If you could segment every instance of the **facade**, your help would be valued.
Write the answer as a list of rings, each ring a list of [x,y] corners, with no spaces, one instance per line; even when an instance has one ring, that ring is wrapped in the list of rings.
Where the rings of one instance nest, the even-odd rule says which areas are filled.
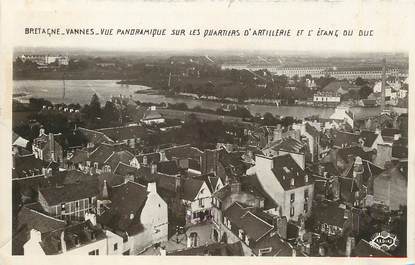
[[[337,105],[340,104],[341,99],[340,94],[329,92],[319,92],[315,94],[314,93],[313,100],[314,105],[323,106],[333,105]]]
[[[24,244],[24,252],[30,255],[36,256],[37,255],[121,255],[121,249],[123,238],[109,231],[105,231],[99,228],[93,220],[87,220],[87,221],[60,229],[41,234],[41,232],[34,229],[30,231],[30,240]]]
[[[46,161],[50,162],[63,163],[63,148],[61,144],[56,140],[63,135],[50,133],[47,135],[45,134],[43,129],[41,129],[39,137],[33,140],[32,151],[36,158]]]
[[[211,216],[212,200],[212,195],[211,191],[205,181],[198,179],[186,179],[183,184],[183,194],[182,199],[186,209],[186,221],[193,224],[205,221],[210,220]]]
[[[68,220],[84,220],[85,214],[93,210],[96,206],[96,200],[98,192],[95,181],[91,183],[78,183],[44,188],[39,190],[38,195],[38,200],[43,210],[51,216],[61,219]]]
[[[97,202],[97,206],[98,214],[97,221],[106,229],[122,237],[123,241],[121,247],[123,255],[136,255],[145,249],[157,243],[167,241],[168,227],[168,215],[167,204],[157,192],[156,183],[148,183],[147,187],[143,185],[130,181],[126,181],[125,183],[110,187],[105,181]]]
[[[268,157],[260,155],[256,155],[256,162],[255,166],[247,171],[247,174],[256,174],[261,185],[267,193],[277,204],[282,215],[291,220],[297,221],[300,216],[307,216],[311,213],[312,201],[314,189],[314,184],[307,174],[303,170],[292,157],[290,154],[273,157]]]

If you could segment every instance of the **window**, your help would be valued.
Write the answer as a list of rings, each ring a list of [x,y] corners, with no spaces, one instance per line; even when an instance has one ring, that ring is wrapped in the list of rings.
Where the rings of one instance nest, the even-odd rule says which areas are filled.
[[[290,185],[293,186],[295,185],[295,179],[293,178],[291,178],[291,182]]]
[[[79,206],[79,201],[76,201],[75,203],[75,207],[78,208]]]
[[[98,169],[98,163],[96,161],[94,164],[94,168],[97,169]]]
[[[89,205],[92,205],[92,197],[89,197],[88,199]]]
[[[290,196],[290,201],[292,204],[295,200],[295,193],[291,193]]]
[[[63,211],[64,213],[65,209],[65,203],[61,203],[61,211]]]
[[[87,254],[90,255],[99,255],[99,249],[97,249],[95,250],[91,251]]]
[[[265,248],[259,249],[259,254],[261,257],[262,254],[266,254],[271,252],[272,251],[272,247],[267,247],[269,248]]]
[[[309,196],[309,192],[307,188],[305,191],[304,189],[304,195],[305,201],[308,201]]]
[[[308,211],[308,203],[304,203],[304,213],[307,213]]]
[[[114,251],[116,251],[118,248],[118,243],[115,243],[113,246]]]
[[[290,217],[293,217],[294,215],[294,207],[290,207]]]
[[[308,175],[305,175],[305,183],[308,183]]]
[[[199,207],[203,208],[204,207],[203,203],[203,199],[199,199]]]

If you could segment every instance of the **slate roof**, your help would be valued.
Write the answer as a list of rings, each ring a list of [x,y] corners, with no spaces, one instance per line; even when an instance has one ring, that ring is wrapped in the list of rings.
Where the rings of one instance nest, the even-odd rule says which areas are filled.
[[[84,149],[77,149],[73,151],[72,150],[72,155],[68,160],[75,164],[81,164],[85,162],[88,158],[88,150]]]
[[[203,152],[197,148],[193,147],[189,144],[185,144],[187,145],[183,145],[171,147],[161,150],[164,151],[167,159],[170,160],[175,159],[173,158],[179,159],[186,158],[190,158],[194,159],[198,161],[203,154]]]
[[[363,239],[361,239],[352,251],[352,255],[356,257],[386,257],[391,256],[390,254],[386,252],[371,245],[370,244],[370,243]]]
[[[224,211],[223,215],[227,217],[231,221],[232,227],[236,226],[237,229],[242,229],[251,241],[256,242],[270,232],[273,228],[273,226],[260,218],[250,211],[251,210],[255,209],[250,207],[245,208],[241,203],[235,202],[229,208]],[[232,229],[234,231],[238,230]]]
[[[359,140],[359,135],[357,134],[341,131],[337,131],[336,134],[334,144],[334,146],[338,147],[349,146],[353,145],[354,144],[358,144]]]
[[[268,253],[264,253],[260,255],[263,256],[273,256],[292,257],[293,248],[286,242],[280,238],[276,233],[274,236],[267,235],[254,244],[253,251],[255,255],[259,255],[259,250],[262,249],[267,248],[271,248],[271,251]],[[297,255],[299,254],[298,252]]]
[[[257,174],[252,174],[254,175],[248,175],[241,178],[242,186],[242,190],[251,193],[260,194],[260,196],[264,198],[264,209],[266,210],[276,208],[278,205],[269,195],[263,188],[258,179]]]
[[[88,182],[79,183],[73,184],[69,184],[61,186],[55,187],[51,187],[40,189],[39,192],[45,199],[49,206],[57,205],[64,202],[69,202],[83,199],[96,196],[98,195],[97,181],[90,181]]]
[[[273,166],[272,171],[277,179],[284,190],[289,190],[311,184],[311,180],[309,177],[309,182],[305,184],[305,177],[306,173],[301,168],[289,154],[278,156],[273,158]],[[294,185],[291,185],[291,179],[294,179]]]
[[[205,182],[212,193],[215,191],[216,186],[219,179],[219,177],[217,177],[213,174],[215,173],[208,173],[210,174],[205,174],[199,175],[193,178],[197,179],[202,180]]]
[[[339,207],[339,203],[335,202],[320,202],[322,203],[318,203],[314,206],[313,204],[313,212],[315,215],[315,220],[320,223],[323,224],[333,225],[342,228],[344,224],[347,219],[344,218],[345,209]]]
[[[189,178],[191,179],[186,179],[183,184],[183,193],[182,198],[189,201],[193,201],[197,195],[201,188],[204,182],[205,181],[197,179]]]
[[[317,136],[318,138],[320,134],[318,130],[313,126],[306,122],[305,125],[305,129],[307,132],[308,133],[312,136],[317,138]]]
[[[143,138],[146,134],[146,130],[144,127],[136,125],[137,126],[131,126],[115,127],[98,129],[97,131],[102,133],[106,135],[107,137],[116,142],[131,139]]]
[[[133,175],[137,175],[137,168],[133,167],[128,164],[122,163],[124,162],[119,162],[114,171],[114,174],[122,176]]]
[[[300,153],[303,152],[306,145],[302,142],[294,138],[290,137],[287,137],[271,143],[266,147],[263,149],[271,148],[272,150],[279,151],[284,151],[296,153]]]
[[[98,241],[103,239],[106,237],[105,232],[97,227],[92,225],[90,221],[86,221],[81,223],[72,225],[61,229],[42,234],[42,241],[40,244],[46,255],[51,255],[59,253],[59,249],[61,234],[64,230],[64,238],[66,245],[67,250],[74,249],[90,243],[94,241]],[[77,246],[76,243],[75,238],[78,238],[80,246]],[[94,233],[95,239],[91,239],[91,233]]]
[[[87,129],[86,128],[78,127],[77,130],[84,136],[87,141],[88,142],[96,144],[99,144],[105,142],[113,142],[112,140],[103,133],[95,130]]]
[[[35,157],[33,153],[29,155],[19,156],[15,156],[13,157],[14,161],[13,178],[20,178],[29,177],[29,176],[42,174],[42,168],[51,168],[54,170],[58,168],[58,165],[55,163],[47,162],[42,160]]]
[[[119,151],[112,153],[112,155],[105,161],[104,161],[106,165],[109,165],[113,171],[116,168],[119,163],[129,164],[130,162],[134,157],[134,156],[131,152],[124,150],[120,151]]]
[[[150,153],[140,154],[136,156],[136,157],[140,164],[143,164],[143,158],[146,157],[147,157],[147,163],[148,165],[152,163],[158,163],[160,160],[160,153],[156,152],[152,152],[154,153]]]
[[[392,137],[396,134],[401,134],[400,130],[396,128],[384,128],[383,130],[382,128],[381,135],[383,136],[387,136]]]
[[[374,132],[366,130],[362,131],[361,131],[359,139],[360,138],[362,138],[364,141],[364,146],[367,147],[372,147],[373,143],[374,143],[378,136],[379,135]]]
[[[129,181],[129,182],[111,188],[109,195],[111,203],[108,210],[107,208],[102,215],[98,217],[98,222],[116,231],[126,232],[130,235],[136,234],[142,231],[143,227],[140,221],[141,211],[146,202],[148,193],[146,187],[137,183]]]
[[[40,212],[36,210],[32,209],[33,204],[22,206],[17,216],[13,221],[14,226],[15,224],[15,229],[13,233],[12,246],[12,255],[23,255],[24,253],[23,245],[30,239],[30,230],[35,229],[43,233],[62,228],[66,226],[65,221],[54,218]],[[41,208],[40,205],[37,207]]]
[[[349,89],[353,87],[353,86],[346,81],[332,81],[322,89],[322,91],[327,92],[338,92],[342,94],[345,94],[338,90],[340,89],[340,88],[347,93],[349,90]]]
[[[157,164],[157,171],[168,175],[176,175],[180,173],[176,162],[174,161],[162,161],[158,163]]]
[[[153,110],[149,109],[144,112],[142,120],[148,120],[159,119],[163,118],[161,114],[156,110]]]
[[[94,150],[90,153],[88,160],[92,162],[97,162],[102,165],[103,164],[112,156],[115,150],[115,149],[113,146],[105,144],[101,144]]]

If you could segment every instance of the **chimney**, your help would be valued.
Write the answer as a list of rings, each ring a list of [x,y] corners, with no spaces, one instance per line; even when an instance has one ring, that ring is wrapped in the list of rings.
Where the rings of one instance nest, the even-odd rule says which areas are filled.
[[[274,129],[273,132],[273,141],[277,141],[281,139],[282,139],[282,130],[280,129]]]
[[[160,151],[159,153],[160,157],[160,161],[167,161],[167,160],[166,156],[165,151]]]
[[[62,252],[66,252],[67,250],[65,238],[65,232],[64,229],[61,233],[60,237],[61,247]]]
[[[148,183],[147,188],[147,192],[151,193],[149,194],[153,194],[157,193],[156,183],[154,182],[150,183]]]
[[[353,178],[356,179],[359,186],[359,189],[363,183],[362,184],[363,179],[361,178],[363,178],[362,173],[363,175],[364,169],[362,159],[358,155],[355,159],[353,171]]]
[[[151,165],[151,174],[155,174],[157,171],[157,165],[158,164],[154,163],[152,164]]]
[[[42,241],[41,238],[41,232],[37,230],[33,229],[31,229],[30,232],[30,240],[36,243],[38,243]]]
[[[89,220],[93,226],[96,226],[97,225],[96,216],[94,213],[86,212],[84,217],[86,222],[87,221]]]
[[[102,192],[102,194],[101,194],[103,199],[105,199],[105,200],[109,198],[108,189],[107,181],[105,180],[104,180]]]
[[[333,200],[336,201],[340,199],[340,184],[338,176],[333,176],[332,187]]]
[[[161,247],[160,250],[160,256],[166,256],[166,251],[165,247]]]
[[[43,135],[45,135],[45,130],[42,126],[39,131],[39,137]]]
[[[50,154],[50,157],[52,161],[55,161],[55,144],[54,135],[53,133],[49,133],[48,137],[49,137]]]
[[[277,232],[280,237],[284,239],[287,239],[287,218],[284,216],[278,216],[273,219],[274,224],[273,225],[277,228]]]
[[[346,247],[346,257],[350,257],[351,255],[351,253],[355,246],[355,238],[353,237],[349,237],[347,238]]]

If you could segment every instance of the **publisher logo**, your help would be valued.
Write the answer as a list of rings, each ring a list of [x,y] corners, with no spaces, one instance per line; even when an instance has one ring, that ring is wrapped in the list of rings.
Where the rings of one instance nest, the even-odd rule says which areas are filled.
[[[388,251],[393,250],[398,246],[399,242],[397,236],[391,233],[386,231],[382,231],[373,235],[370,243],[374,246],[385,251]]]

